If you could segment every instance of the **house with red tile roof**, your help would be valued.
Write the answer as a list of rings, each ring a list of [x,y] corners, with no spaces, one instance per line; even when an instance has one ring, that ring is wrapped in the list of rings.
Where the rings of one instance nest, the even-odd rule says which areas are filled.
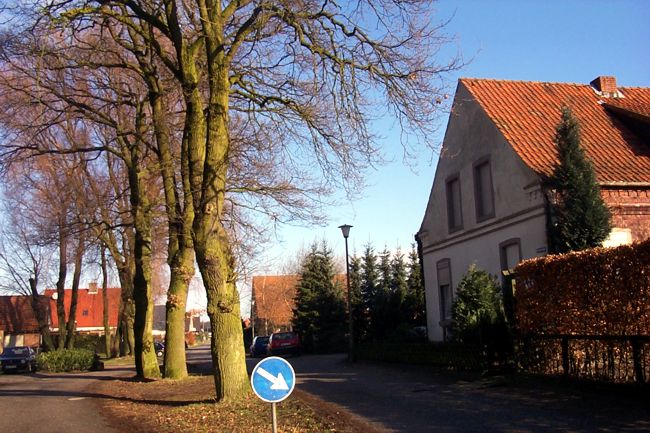
[[[41,342],[41,336],[37,319],[32,306],[32,298],[29,296],[0,296],[0,350],[8,346],[39,346]],[[48,307],[47,299],[43,297],[41,305],[44,309]]]
[[[300,275],[267,275],[263,276],[253,276],[252,281],[252,303],[251,318],[253,323],[255,335],[269,335],[274,332],[292,330],[292,324],[293,310],[295,306],[296,287],[300,280]],[[346,282],[345,274],[338,274],[333,277],[336,284],[344,290]]]
[[[283,275],[265,276],[254,276],[252,279],[252,307],[251,316],[256,335],[270,335],[272,332],[292,329],[291,321],[295,304],[296,286],[299,280],[299,275]]]
[[[88,288],[79,288],[78,293],[76,316],[76,331],[85,333],[103,334],[104,330],[103,323],[103,316],[104,304],[103,300],[102,289],[97,287],[97,283],[90,283]],[[121,288],[108,288],[109,325],[113,331],[116,329],[118,324],[118,313],[121,296]],[[43,295],[50,299],[50,309],[51,327],[52,331],[58,331],[59,326],[58,321],[56,302],[57,294],[56,289],[46,289]],[[64,302],[67,317],[70,308],[71,298],[71,289],[65,289]]]
[[[421,247],[426,291],[428,334],[432,341],[446,340],[455,288],[472,263],[494,275],[501,276],[503,270],[512,269],[521,260],[547,254],[547,235],[546,231],[548,193],[544,185],[558,160],[554,138],[563,105],[569,107],[580,123],[582,147],[593,165],[603,198],[612,212],[613,229],[605,245],[612,246],[650,237],[650,88],[618,87],[614,77],[598,77],[589,84],[576,84],[476,79],[459,80],[428,204],[417,237]]]

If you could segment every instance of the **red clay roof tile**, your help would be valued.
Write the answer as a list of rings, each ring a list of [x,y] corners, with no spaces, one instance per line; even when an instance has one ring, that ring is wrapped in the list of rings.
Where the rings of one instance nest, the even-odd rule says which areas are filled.
[[[650,116],[650,88],[619,88],[621,98],[609,98],[601,96],[589,85],[477,79],[464,78],[459,81],[473,96],[526,164],[543,177],[550,175],[557,160],[554,139],[556,126],[559,122],[562,105],[568,106],[580,123],[582,146],[594,165],[599,183],[650,183],[650,144],[631,131],[622,121],[606,109],[610,106],[646,117]]]

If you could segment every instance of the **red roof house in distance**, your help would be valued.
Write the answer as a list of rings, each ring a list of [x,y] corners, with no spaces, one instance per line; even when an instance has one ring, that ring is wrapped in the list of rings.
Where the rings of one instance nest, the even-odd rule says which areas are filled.
[[[78,332],[93,333],[103,333],[103,310],[104,306],[103,299],[102,290],[98,288],[96,283],[90,283],[88,288],[79,288],[76,315],[76,329]],[[121,296],[121,288],[108,288],[109,326],[113,329],[117,328],[118,320],[118,312]],[[59,329],[56,304],[57,293],[55,289],[46,289],[44,295],[50,299],[50,307],[51,327],[53,331]],[[71,297],[71,289],[65,289],[65,295],[64,302],[66,313],[66,318],[70,307]]]
[[[0,349],[9,346],[39,346],[41,338],[38,322],[32,307],[32,298],[29,296],[0,296]],[[41,304],[43,308],[47,308],[47,301],[44,296]]]
[[[252,298],[253,302],[251,315],[256,335],[269,335],[274,332],[292,330],[292,318],[295,305],[296,287],[300,280],[300,275],[276,275],[274,276],[254,276],[252,280]],[[333,281],[342,290],[346,290],[346,274],[336,274]]]
[[[299,280],[299,275],[277,275],[275,276],[254,276],[252,280],[252,296],[253,302],[251,315],[253,320],[256,334],[263,335],[270,335],[270,333],[280,330],[291,330],[291,325],[292,311],[295,305],[294,299],[296,292],[296,286]]]

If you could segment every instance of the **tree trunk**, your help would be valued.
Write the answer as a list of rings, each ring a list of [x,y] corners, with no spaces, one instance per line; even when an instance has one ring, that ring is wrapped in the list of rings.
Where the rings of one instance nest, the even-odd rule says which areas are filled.
[[[195,260],[190,230],[193,216],[193,208],[190,188],[183,188],[184,203],[181,202],[175,178],[174,165],[169,138],[169,125],[160,80],[152,73],[146,76],[149,89],[149,101],[152,108],[152,121],[158,147],[158,153],[167,211],[169,237],[168,242],[168,263],[170,267],[170,281],[167,295],[166,312],[166,323],[164,377],[172,379],[181,379],[187,377],[187,367],[185,347],[185,314],[189,285],[195,272],[194,264]],[[152,67],[145,58],[141,58],[144,69]]]
[[[102,246],[101,251],[102,286],[103,314],[103,322],[105,341],[104,348],[107,359],[112,357],[111,348],[111,332],[109,320],[109,311],[108,284],[108,275],[106,255],[106,250]]]
[[[240,312],[239,295],[236,288],[235,266],[227,232],[221,221],[225,201],[226,181],[230,143],[228,128],[228,109],[229,87],[228,68],[216,57],[209,55],[210,99],[208,110],[204,158],[200,187],[201,199],[199,203],[195,203],[196,214],[193,226],[193,236],[198,265],[202,275],[208,302],[207,310],[212,328],[211,348],[215,374],[215,387],[218,400],[230,400],[242,398],[250,392],[250,388],[246,365]],[[217,52],[211,41],[207,38],[206,47],[207,53]],[[199,185],[192,184],[195,191]],[[194,152],[197,156],[203,152]]]
[[[69,349],[74,348],[74,340],[76,329],[76,318],[79,288],[83,257],[85,250],[85,237],[82,231],[79,236],[79,242],[75,254],[75,269],[73,275],[73,279],[71,293],[71,299],[70,308],[68,314],[68,321],[66,325],[66,336],[65,347]]]
[[[239,295],[236,288],[231,256],[224,238],[218,239],[208,236],[204,242],[195,242],[197,260],[202,276],[208,300],[207,310],[212,329],[211,349],[215,375],[215,387],[218,400],[231,400],[240,398],[248,394],[250,387],[246,368],[239,300]],[[205,220],[202,233],[206,233],[209,223]],[[217,223],[223,233],[223,227]]]
[[[43,343],[47,352],[55,349],[54,343],[51,337],[49,325],[48,315],[49,299],[46,298],[39,295],[37,289],[37,283],[34,278],[30,278],[29,281],[31,292],[31,305],[38,323],[40,333],[43,339]]]
[[[131,161],[128,165],[131,209],[133,217],[135,232],[134,252],[135,268],[133,283],[133,296],[135,311],[133,330],[135,339],[135,357],[136,375],[143,379],[160,377],[160,371],[153,343],[153,309],[151,279],[152,242],[151,232],[152,222],[152,211],[146,192],[146,165],[141,159],[140,153],[144,151],[144,142],[131,146]],[[146,135],[141,121],[142,117],[141,111],[142,107],[138,107],[136,123],[142,137]]]
[[[183,252],[179,251],[171,265],[171,274],[166,306],[166,345],[164,365],[164,377],[172,379],[180,379],[187,376],[187,369],[185,349],[185,319],[186,303],[190,281],[194,274],[194,249],[184,248]]]
[[[58,279],[56,284],[57,296],[56,302],[58,326],[59,334],[57,347],[62,350],[65,346],[66,336],[66,326],[65,301],[65,284],[67,276],[67,235],[61,221],[59,224],[59,266]]]

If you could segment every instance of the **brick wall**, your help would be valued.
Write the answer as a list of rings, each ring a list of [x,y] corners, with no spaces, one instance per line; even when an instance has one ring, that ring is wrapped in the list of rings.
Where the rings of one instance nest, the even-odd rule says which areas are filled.
[[[630,188],[622,189],[602,188],[602,196],[612,212],[612,223],[614,227],[630,229],[633,241],[638,241],[650,238],[650,188]]]

